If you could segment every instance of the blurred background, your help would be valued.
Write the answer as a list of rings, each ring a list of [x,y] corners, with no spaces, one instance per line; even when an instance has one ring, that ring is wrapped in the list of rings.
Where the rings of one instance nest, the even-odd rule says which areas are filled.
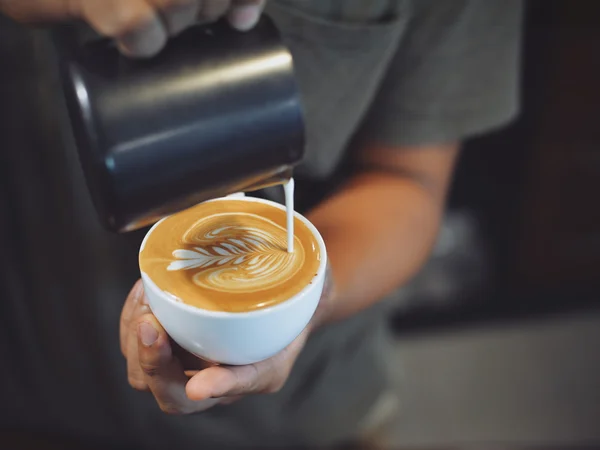
[[[389,364],[401,401],[399,414],[393,425],[379,436],[388,448],[493,447],[555,448],[600,447],[600,0],[529,0],[523,56],[523,112],[517,121],[502,131],[468,143],[457,174],[447,215],[433,256],[422,272],[395,299],[390,327],[396,346]],[[4,84],[2,65],[0,60],[0,84]]]
[[[395,361],[390,361],[402,395],[402,417],[385,438],[393,445],[434,445],[498,443],[549,448],[558,444],[570,449],[582,445],[600,447],[600,8],[600,1],[528,1],[522,77],[523,109],[519,120],[499,133],[469,142],[458,171],[447,217],[432,260],[401,296],[392,325],[398,343]]]
[[[522,110],[520,119],[499,133],[469,142],[457,173],[446,226],[431,264],[451,269],[443,260],[453,254],[458,264],[455,275],[448,275],[452,289],[474,289],[475,295],[440,293],[445,299],[414,300],[414,306],[441,313],[447,305],[453,312],[433,317],[427,313],[427,322],[495,316],[509,316],[547,312],[561,312],[590,307],[599,302],[600,273],[600,208],[596,196],[600,191],[600,129],[597,122],[600,112],[600,89],[597,84],[600,77],[600,3],[591,1],[530,1],[523,53]],[[424,312],[411,308],[410,314]],[[459,272],[467,276],[461,282]],[[480,295],[482,289],[488,292],[485,296]]]

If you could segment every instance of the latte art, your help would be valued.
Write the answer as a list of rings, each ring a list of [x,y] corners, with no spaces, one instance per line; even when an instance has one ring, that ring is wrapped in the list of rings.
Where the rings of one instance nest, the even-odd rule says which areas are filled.
[[[293,253],[288,252],[286,211],[271,204],[247,200],[222,199],[204,203],[163,220],[150,233],[140,254],[140,269],[163,291],[185,303],[199,308],[216,311],[241,312],[264,308],[290,299],[311,283],[318,271],[320,263],[319,246],[314,235],[304,222],[296,217],[294,223]]]
[[[288,254],[286,230],[272,221],[255,214],[245,213],[239,214],[228,213],[214,215],[196,222],[183,234],[182,243],[187,247],[173,251],[174,260],[166,269],[170,271],[184,270],[193,272],[192,280],[199,287],[226,292],[254,292],[278,286],[294,276],[302,266],[304,261],[304,250],[297,242],[297,251]]]

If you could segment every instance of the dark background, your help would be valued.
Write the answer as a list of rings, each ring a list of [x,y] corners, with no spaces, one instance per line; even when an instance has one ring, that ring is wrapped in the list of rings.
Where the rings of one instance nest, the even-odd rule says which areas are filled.
[[[446,270],[452,270],[453,262],[464,265],[464,272],[454,274],[453,278],[461,287],[450,292],[443,300],[433,301],[427,292],[419,293],[399,310],[394,321],[396,330],[405,333],[433,326],[454,326],[475,321],[513,320],[546,314],[555,314],[600,306],[600,153],[600,1],[545,1],[528,1],[523,54],[522,95],[522,112],[518,120],[505,130],[468,142],[460,164],[450,202],[449,215],[466,215],[475,220],[475,226],[463,233],[464,243],[456,242],[454,253],[446,256]],[[469,265],[465,251],[473,254]],[[427,266],[420,277],[427,278]],[[476,233],[479,241],[470,243]]]
[[[511,126],[497,133],[469,142],[461,160],[442,233],[443,251],[438,251],[419,276],[406,290],[393,319],[394,330],[399,334],[426,333],[439,328],[460,328],[494,322],[516,322],[520,325],[526,320],[547,316],[562,316],[569,312],[599,310],[600,303],[600,123],[600,0],[538,0],[529,2],[523,53],[522,94],[522,114]],[[18,66],[4,72],[0,62],[0,83],[4,74],[19,73]],[[568,353],[578,349],[567,340]],[[431,372],[441,370],[437,360]],[[581,381],[572,376],[569,380],[575,385]],[[4,97],[18,102],[15,94]],[[424,388],[431,392],[431,383]]]

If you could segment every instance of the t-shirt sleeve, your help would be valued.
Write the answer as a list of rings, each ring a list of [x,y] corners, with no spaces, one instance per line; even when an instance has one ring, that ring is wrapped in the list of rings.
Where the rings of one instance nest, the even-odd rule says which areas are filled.
[[[455,142],[501,127],[511,121],[518,114],[522,21],[523,6],[520,0],[419,0],[414,2],[406,32],[390,65],[385,79],[366,120],[362,136],[372,142],[388,145],[419,145]]]

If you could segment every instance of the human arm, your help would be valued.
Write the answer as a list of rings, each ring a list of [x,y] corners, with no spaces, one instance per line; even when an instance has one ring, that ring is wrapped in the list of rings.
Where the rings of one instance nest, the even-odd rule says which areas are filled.
[[[335,294],[325,309],[319,311],[318,324],[344,319],[368,307],[405,283],[416,273],[427,258],[436,238],[450,181],[459,151],[459,143],[412,146],[392,147],[374,144],[363,148],[356,161],[357,174],[352,177],[342,189],[311,212],[308,217],[320,231],[326,242],[335,282]]]
[[[266,0],[0,0],[0,12],[20,22],[31,24],[57,22],[68,20],[84,20],[100,34],[115,39],[122,53],[135,57],[146,57],[154,55],[163,48],[168,38],[175,35],[198,21],[212,21],[226,15],[233,26],[241,31],[252,28],[258,21]]]
[[[274,393],[282,388],[310,334],[318,327],[357,314],[409,279],[426,259],[435,239],[444,207],[444,202],[458,152],[458,144],[389,148],[379,146],[367,147],[357,158],[358,173],[337,193],[314,210],[309,217],[320,230],[325,240],[333,274],[313,320],[300,336],[286,350],[266,361],[242,367],[211,366],[178,350],[143,301],[143,291],[139,282],[128,298],[123,313],[121,327],[122,350],[127,359],[130,384],[139,390],[151,390],[163,411],[173,414],[184,414],[202,411],[219,403],[226,403],[242,395]]]
[[[161,368],[184,360],[170,346],[168,338],[152,315],[134,315],[132,332],[124,335],[133,345],[126,355],[131,368],[129,381],[139,389],[150,388],[161,407],[178,403],[180,413],[204,410],[210,397],[219,397],[228,400],[239,395],[275,392],[282,387],[309,334],[317,327],[355,315],[407,281],[421,266],[434,242],[460,142],[466,138],[500,126],[512,119],[517,112],[518,46],[519,1],[491,1],[487,2],[468,1],[454,2],[415,2],[415,18],[411,20],[401,45],[360,134],[367,137],[355,159],[356,173],[344,187],[309,214],[325,238],[337,288],[323,298],[313,322],[288,349],[267,362],[245,367],[211,367],[194,374],[191,379],[155,375]],[[158,339],[149,347],[142,345],[138,326],[141,320],[155,328]]]

